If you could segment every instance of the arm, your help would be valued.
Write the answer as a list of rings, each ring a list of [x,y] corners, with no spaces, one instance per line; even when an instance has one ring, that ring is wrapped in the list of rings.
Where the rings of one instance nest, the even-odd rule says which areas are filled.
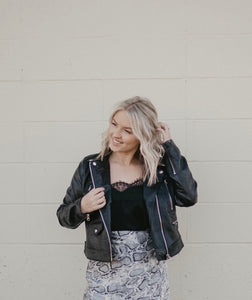
[[[172,186],[173,192],[175,198],[174,200],[176,205],[181,206],[190,206],[194,205],[197,201],[197,183],[194,179],[189,169],[186,159],[181,154],[179,149],[171,138],[163,143],[163,146],[165,150],[164,161],[170,181]]]
[[[65,227],[74,229],[78,227],[86,218],[87,214],[81,212],[81,200],[83,196],[82,182],[85,176],[84,171],[83,161],[81,161],[74,174],[70,185],[67,190],[63,202],[60,206],[57,211],[57,216],[60,224]]]

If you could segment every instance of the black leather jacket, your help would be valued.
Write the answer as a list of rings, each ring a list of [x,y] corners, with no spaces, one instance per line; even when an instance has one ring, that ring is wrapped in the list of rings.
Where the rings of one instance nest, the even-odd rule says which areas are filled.
[[[79,164],[74,174],[70,185],[63,200],[63,202],[57,210],[57,214],[60,224],[68,228],[76,228],[85,220],[86,232],[86,239],[84,251],[88,259],[103,261],[112,261],[111,234],[110,221],[111,221],[110,212],[111,195],[110,178],[108,156],[102,161],[97,158],[97,153],[84,158]],[[158,179],[157,183],[149,187],[145,180],[143,189],[145,202],[149,218],[150,232],[152,238],[156,256],[158,260],[164,260],[177,254],[184,247],[178,228],[178,224],[176,214],[176,206],[191,206],[197,202],[197,183],[193,178],[188,166],[186,159],[180,153],[180,151],[172,139],[163,144],[165,153],[157,170],[157,175]],[[82,198],[90,189],[104,186],[105,190],[106,205],[100,210],[87,214],[81,213],[80,203]]]

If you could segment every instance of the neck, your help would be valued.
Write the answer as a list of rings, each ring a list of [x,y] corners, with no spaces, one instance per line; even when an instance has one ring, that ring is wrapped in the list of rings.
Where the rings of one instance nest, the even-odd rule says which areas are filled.
[[[110,160],[121,165],[122,166],[128,166],[136,162],[135,156],[134,158],[135,153],[128,153],[112,152],[112,154],[110,156]]]

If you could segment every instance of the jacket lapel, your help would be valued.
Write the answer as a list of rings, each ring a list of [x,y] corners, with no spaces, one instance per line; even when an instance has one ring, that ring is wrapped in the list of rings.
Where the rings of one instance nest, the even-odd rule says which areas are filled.
[[[104,218],[104,220],[109,231],[111,230],[110,222],[111,218],[111,213],[110,209],[111,197],[110,176],[109,160],[108,162],[108,160],[109,156],[105,156],[103,161],[99,160],[95,160],[90,164],[92,164],[91,169],[92,167],[93,179],[96,188],[101,187],[105,187],[105,192],[104,190],[106,201],[106,205],[102,208],[100,210]]]

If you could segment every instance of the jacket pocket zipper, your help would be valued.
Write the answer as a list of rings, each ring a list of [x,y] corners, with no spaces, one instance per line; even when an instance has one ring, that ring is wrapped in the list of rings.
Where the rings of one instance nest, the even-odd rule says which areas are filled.
[[[160,212],[159,203],[157,195],[154,197],[156,198],[156,202],[157,208],[159,219],[161,231],[162,235],[166,250],[166,254],[167,258],[170,258],[169,251],[168,252],[168,247],[165,237],[164,233],[163,228],[162,220]]]
[[[108,230],[106,224],[104,220],[104,218],[100,209],[99,210],[99,211],[103,224],[107,234],[110,250],[110,259],[112,263],[112,247],[110,238]],[[96,188],[95,185],[92,169],[91,165],[91,161],[89,161],[89,168],[91,176],[92,184],[93,184],[93,188]]]
[[[176,175],[176,172],[173,164],[169,156],[169,159],[173,172],[174,175]]]
[[[169,197],[169,199],[171,210],[175,209],[174,208],[173,201],[170,194],[168,187],[167,180],[165,179],[164,181],[166,186]]]

